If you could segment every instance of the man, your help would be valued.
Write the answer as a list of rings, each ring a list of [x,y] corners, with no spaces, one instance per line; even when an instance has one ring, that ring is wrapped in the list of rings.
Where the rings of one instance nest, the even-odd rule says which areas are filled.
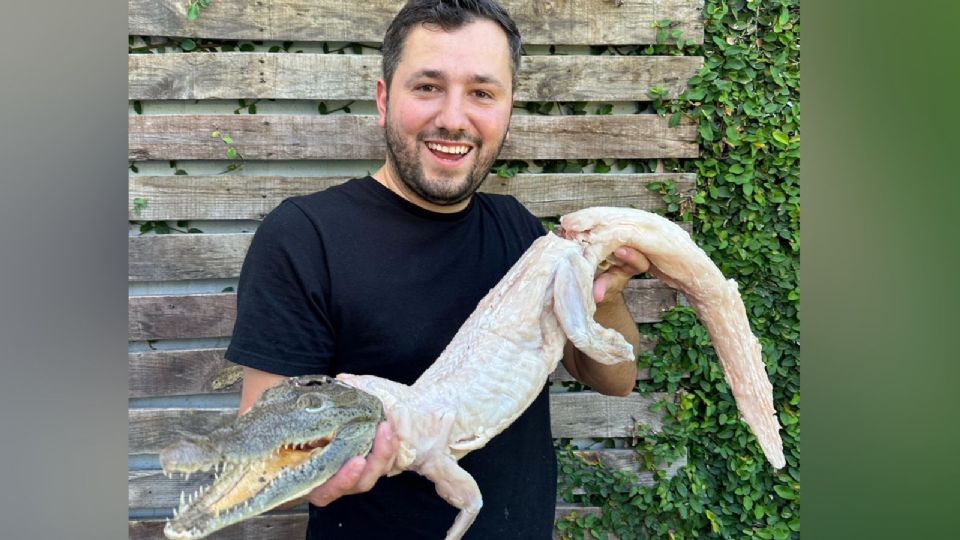
[[[243,414],[263,391],[287,376],[315,373],[373,374],[410,385],[436,358],[480,300],[543,231],[539,222],[512,197],[476,194],[507,137],[520,54],[520,36],[506,12],[491,0],[411,0],[397,16],[385,34],[383,76],[376,88],[380,127],[384,127],[388,150],[385,165],[374,174],[313,195],[288,199],[266,217],[256,234],[244,264],[238,291],[238,319],[226,358],[245,366],[240,409]],[[437,496],[431,483],[411,472],[384,478],[399,444],[386,421],[380,427],[370,456],[352,458],[332,479],[312,492],[308,538],[336,539],[409,538],[439,539],[451,524],[457,511]],[[550,539],[556,494],[556,466],[549,424],[547,388],[515,423],[483,448],[464,457],[459,463],[477,479],[485,504],[467,538]],[[646,260],[637,252],[624,247],[616,252],[623,264],[597,278],[594,290],[598,303],[597,322],[621,332],[636,348],[640,337],[619,293],[630,276],[646,270]],[[563,363],[570,373],[599,392],[621,395],[631,392],[636,375],[636,365],[603,366],[592,361],[568,344]]]

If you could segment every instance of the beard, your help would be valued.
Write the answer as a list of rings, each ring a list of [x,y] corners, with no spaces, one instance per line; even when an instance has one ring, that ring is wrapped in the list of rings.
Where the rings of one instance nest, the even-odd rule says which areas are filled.
[[[430,133],[419,133],[413,145],[407,144],[402,138],[387,116],[388,120],[385,127],[388,156],[392,162],[402,184],[410,191],[427,202],[442,206],[454,205],[467,199],[476,192],[488,174],[506,139],[506,132],[495,148],[485,149],[482,140],[468,136],[463,133],[453,134],[442,128]],[[452,175],[427,178],[418,153],[419,146],[427,139],[439,139],[452,142],[465,141],[471,143],[476,154],[473,166],[469,168],[462,179]]]

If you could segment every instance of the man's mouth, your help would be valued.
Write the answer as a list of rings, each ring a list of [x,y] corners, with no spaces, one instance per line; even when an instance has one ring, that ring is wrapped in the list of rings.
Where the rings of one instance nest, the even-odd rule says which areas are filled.
[[[459,143],[445,143],[429,141],[424,143],[429,151],[438,158],[445,161],[456,162],[461,160],[473,150],[472,146]]]

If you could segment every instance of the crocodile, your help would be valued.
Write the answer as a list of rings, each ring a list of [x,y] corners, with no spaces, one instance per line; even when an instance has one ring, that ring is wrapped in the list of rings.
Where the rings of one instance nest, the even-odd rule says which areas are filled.
[[[283,382],[278,393],[265,393],[248,414],[240,417],[213,444],[201,436],[178,444],[160,457],[165,472],[186,472],[226,462],[230,482],[244,469],[258,471],[275,467],[274,449],[308,442],[310,456],[335,450],[360,456],[368,452],[377,421],[369,399],[379,401],[401,444],[390,475],[411,469],[434,482],[438,495],[460,510],[445,539],[460,540],[482,508],[482,494],[470,474],[458,465],[457,460],[484,445],[510,425],[531,404],[562,357],[567,339],[593,360],[606,364],[635,361],[634,351],[619,333],[595,323],[592,287],[595,275],[613,262],[612,252],[624,244],[639,251],[649,262],[649,274],[684,293],[708,330],[741,416],[754,433],[763,452],[775,469],[785,465],[770,383],[763,364],[759,342],[751,331],[735,280],[728,280],[682,228],[659,215],[634,209],[596,207],[563,215],[558,230],[537,239],[493,289],[483,298],[435,362],[410,386],[374,376],[342,373],[335,378],[343,387],[328,381],[315,387],[349,403],[344,413],[333,407],[320,409],[333,421],[316,431],[293,404],[304,398]],[[169,538],[199,538],[225,525],[228,519],[209,515],[219,499],[232,492],[221,477],[209,491],[184,504],[165,531]],[[321,484],[339,468],[335,459],[304,457],[296,475],[300,482],[287,488],[290,500]],[[265,503],[239,509],[239,503],[228,511],[230,523],[268,510]],[[267,425],[276,425],[276,417],[286,417],[277,433],[262,429],[256,420],[247,420],[258,408]],[[244,449],[240,463],[224,449],[226,439]],[[245,498],[260,500],[259,492],[227,496],[238,503]],[[352,426],[363,438],[343,431]],[[345,422],[356,419],[363,428]]]
[[[263,393],[246,414],[206,435],[189,434],[160,451],[160,465],[169,477],[175,472],[187,475],[200,471],[216,470],[215,481],[209,488],[202,488],[190,496],[181,493],[180,505],[164,529],[165,536],[172,539],[201,538],[219,529],[259,514],[306,494],[338,471],[349,458],[367,453],[372,446],[377,426],[384,418],[383,406],[377,398],[323,374],[288,378]]]

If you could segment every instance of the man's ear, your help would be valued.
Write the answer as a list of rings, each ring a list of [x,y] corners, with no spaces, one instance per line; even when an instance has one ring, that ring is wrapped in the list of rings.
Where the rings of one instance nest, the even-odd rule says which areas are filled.
[[[379,116],[378,123],[381,128],[385,127],[386,121],[386,114],[388,94],[387,85],[383,79],[379,79],[377,82],[376,93],[376,99]]]

